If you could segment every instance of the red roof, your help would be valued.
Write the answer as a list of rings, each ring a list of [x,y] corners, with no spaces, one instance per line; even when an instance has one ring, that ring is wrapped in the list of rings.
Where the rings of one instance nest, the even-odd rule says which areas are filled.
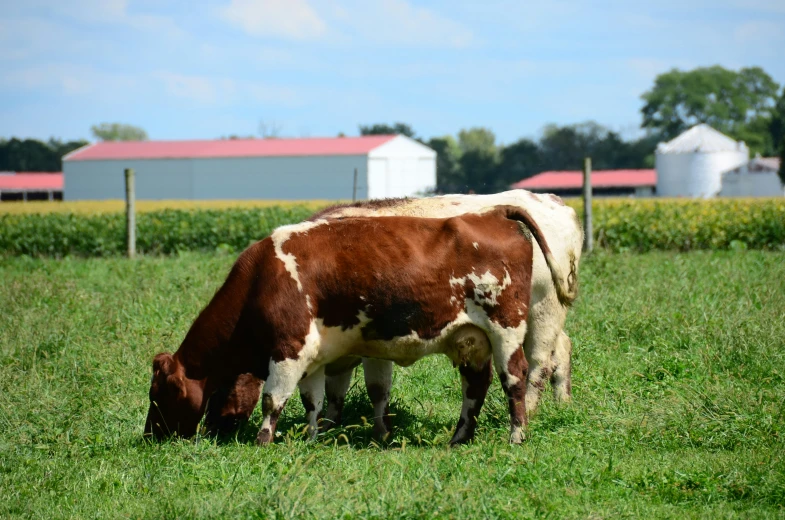
[[[23,172],[25,173],[7,174],[0,175],[0,191],[59,191],[63,190],[63,175],[61,172],[51,173],[33,173]]]
[[[624,170],[598,170],[591,173],[592,188],[615,187],[637,187],[656,186],[657,182],[656,169],[626,169]],[[547,171],[526,179],[511,185],[513,189],[541,190],[556,189],[580,189],[583,184],[583,173],[579,171]]]
[[[396,137],[392,135],[377,135],[373,136],[328,138],[207,140],[187,141],[99,142],[77,150],[62,159],[68,161],[128,159],[178,159],[201,158],[287,156],[363,155]]]

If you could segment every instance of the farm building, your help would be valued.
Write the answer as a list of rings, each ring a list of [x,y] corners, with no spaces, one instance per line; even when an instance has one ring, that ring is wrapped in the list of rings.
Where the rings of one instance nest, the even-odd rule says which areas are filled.
[[[780,164],[780,158],[766,158],[758,156],[742,166],[722,174],[722,185],[720,196],[727,197],[770,197],[783,196],[783,186],[778,175]]]
[[[631,196],[648,197],[654,195],[657,182],[657,174],[655,170],[649,169],[625,169],[623,170],[601,170],[593,171],[591,175],[592,190],[595,196]],[[513,184],[511,189],[524,189],[534,192],[545,192],[567,197],[582,195],[583,173],[579,171],[547,171]]]
[[[424,193],[436,186],[436,152],[415,140],[402,136],[387,135],[361,137],[187,141],[99,142],[79,149],[63,157],[66,200],[122,199],[124,195],[124,168],[134,168],[136,175],[136,198],[141,199],[276,199],[285,200],[308,199],[351,199],[355,193],[357,199],[411,196]]]
[[[707,198],[719,195],[721,190],[723,173],[741,167],[749,161],[749,150],[743,142],[737,142],[705,124],[698,124],[667,143],[661,143],[656,147],[655,160],[657,175],[657,195],[665,197],[690,197]]]
[[[55,200],[63,200],[63,176],[61,172],[0,172],[0,201]]]

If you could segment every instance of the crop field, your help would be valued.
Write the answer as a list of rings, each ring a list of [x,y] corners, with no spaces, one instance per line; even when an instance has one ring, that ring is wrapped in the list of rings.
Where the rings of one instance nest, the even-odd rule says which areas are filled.
[[[296,201],[278,200],[138,200],[136,204],[136,210],[141,213],[145,213],[170,209],[175,210],[218,210],[234,208],[266,208],[276,206],[282,207],[305,206],[313,210],[335,203],[335,201],[317,200]],[[82,215],[120,213],[125,212],[125,200],[102,200],[98,201],[37,201],[23,202],[19,201],[0,203],[0,214],[15,214],[19,215],[59,213],[72,213]]]
[[[289,403],[278,427],[282,433],[274,445],[261,448],[254,444],[259,414],[232,439],[203,438],[151,444],[141,441],[153,354],[175,350],[194,317],[221,283],[235,257],[231,254],[182,252],[169,257],[40,259],[27,257],[0,257],[0,517],[5,518],[433,518],[619,518],[782,518],[785,513],[785,253],[776,251],[596,253],[581,263],[581,294],[568,320],[567,329],[574,341],[573,405],[555,406],[547,392],[521,446],[507,445],[507,410],[498,381],[492,386],[474,443],[453,449],[446,447],[462,406],[459,376],[445,357],[428,358],[409,368],[396,368],[393,392],[394,438],[387,446],[371,442],[371,408],[358,373],[348,398],[345,426],[309,442],[301,435],[304,412],[296,396]]]

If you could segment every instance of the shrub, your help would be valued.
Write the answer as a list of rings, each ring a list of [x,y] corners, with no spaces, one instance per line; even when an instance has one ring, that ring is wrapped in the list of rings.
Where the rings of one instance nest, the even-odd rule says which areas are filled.
[[[709,200],[691,199],[601,199],[594,202],[594,233],[597,246],[619,251],[680,250],[705,249],[709,250],[728,249],[780,249],[785,247],[785,198],[775,199],[713,199]],[[574,200],[569,203],[582,216],[582,201]]]
[[[650,199],[599,199],[594,202],[594,229],[596,246],[618,251],[629,251],[712,249],[785,249],[785,199],[724,199],[702,200]],[[249,207],[201,210],[169,209],[139,213],[137,217],[137,251],[146,254],[172,254],[185,250],[239,252],[253,242],[267,236],[275,227],[304,220],[316,209],[313,205],[282,207]],[[120,213],[81,214],[52,212],[44,214],[0,213],[0,253],[8,255],[57,256],[73,255],[102,256],[123,254],[125,247],[124,216]],[[581,215],[581,201],[576,199],[568,202]]]

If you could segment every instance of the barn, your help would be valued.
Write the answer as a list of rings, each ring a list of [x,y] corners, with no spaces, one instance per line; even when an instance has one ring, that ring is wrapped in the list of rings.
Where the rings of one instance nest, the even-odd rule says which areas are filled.
[[[279,200],[377,198],[415,196],[432,190],[436,184],[436,152],[415,140],[399,135],[361,137],[179,141],[103,142],[88,145],[63,157],[64,200],[122,199],[124,195],[124,169],[133,168],[136,173],[136,198],[141,199],[272,199]]]
[[[594,196],[626,196],[649,197],[654,195],[657,183],[657,172],[652,169],[617,169],[613,170],[596,170],[592,172],[591,179],[592,189]],[[576,170],[570,171],[546,171],[511,185],[511,189],[524,189],[538,193],[551,193],[565,197],[573,197],[582,195],[583,179],[583,172]]]
[[[0,172],[0,202],[7,201],[58,200],[62,200],[63,176],[61,172]]]

